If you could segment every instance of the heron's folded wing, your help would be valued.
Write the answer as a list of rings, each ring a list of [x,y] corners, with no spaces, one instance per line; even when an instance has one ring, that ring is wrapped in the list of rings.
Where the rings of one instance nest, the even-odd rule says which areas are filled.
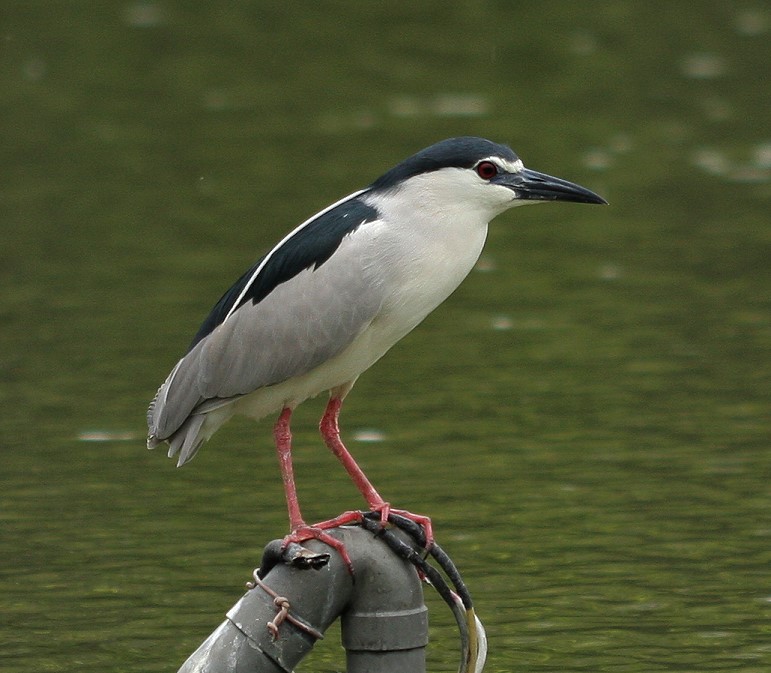
[[[371,260],[372,252],[364,237],[354,232],[341,243],[334,256],[321,266],[307,268],[276,287],[258,302],[246,301],[200,341],[182,358],[159,391],[148,414],[150,435],[162,440],[174,433],[195,409],[209,400],[234,398],[306,373],[344,350],[375,318],[384,300],[384,291]]]

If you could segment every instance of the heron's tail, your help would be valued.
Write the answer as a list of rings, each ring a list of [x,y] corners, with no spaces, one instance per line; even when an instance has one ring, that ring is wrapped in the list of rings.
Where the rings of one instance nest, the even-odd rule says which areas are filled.
[[[193,459],[200,448],[233,413],[232,400],[227,399],[223,400],[218,399],[210,400],[198,406],[182,423],[179,427],[166,437],[160,437],[157,428],[157,406],[160,394],[165,386],[161,386],[159,393],[150,405],[148,411],[148,423],[149,431],[147,439],[147,449],[153,449],[163,442],[169,443],[168,458],[178,455],[177,468]]]
[[[214,430],[206,430],[206,414],[194,414],[187,419],[179,429],[166,439],[161,439],[150,433],[147,439],[147,449],[154,449],[164,441],[169,444],[168,457],[171,458],[178,454],[177,468],[191,460],[205,441],[209,439]]]

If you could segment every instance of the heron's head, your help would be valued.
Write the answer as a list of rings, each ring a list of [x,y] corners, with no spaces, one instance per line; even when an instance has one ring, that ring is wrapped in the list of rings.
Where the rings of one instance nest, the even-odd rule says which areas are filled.
[[[564,201],[594,204],[607,204],[604,199],[591,191],[574,183],[526,168],[516,154],[507,146],[478,137],[459,137],[441,141],[408,158],[377,179],[370,187],[370,192],[382,199],[402,200],[405,208],[418,208],[426,205],[436,211],[475,212],[487,221],[509,208],[519,205],[548,201]]]

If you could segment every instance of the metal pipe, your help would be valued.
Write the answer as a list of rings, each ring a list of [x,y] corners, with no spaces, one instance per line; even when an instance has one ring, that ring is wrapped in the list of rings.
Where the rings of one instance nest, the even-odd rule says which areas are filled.
[[[316,553],[315,562],[301,555],[294,561],[303,568],[281,562],[274,565],[276,542],[267,545],[259,584],[247,592],[227,614],[227,618],[184,663],[178,673],[290,673],[335,619],[342,615],[342,638],[346,653],[348,673],[425,673],[425,650],[428,640],[427,614],[419,577],[413,566],[393,553],[380,539],[360,527],[344,527],[328,531],[345,545],[354,567],[353,577],[339,556],[321,543],[311,540],[303,546]],[[287,602],[277,601],[264,587]],[[399,533],[408,544],[415,545],[406,535]],[[288,611],[284,617],[282,609],[288,602]]]

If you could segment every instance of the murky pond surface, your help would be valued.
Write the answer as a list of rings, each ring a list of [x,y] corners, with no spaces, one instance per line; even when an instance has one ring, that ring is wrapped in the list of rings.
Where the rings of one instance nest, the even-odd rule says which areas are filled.
[[[449,301],[360,380],[343,413],[343,435],[381,491],[395,504],[432,515],[438,538],[463,571],[490,636],[489,671],[760,672],[771,670],[770,313],[771,96],[765,80],[771,60],[771,9],[763,2],[535,4],[426,2],[416,7],[337,2],[295,5],[238,2],[212,6],[172,1],[112,3],[8,2],[1,12],[0,204],[4,236],[0,249],[0,443],[0,670],[173,672],[237,600],[265,542],[285,533],[286,519],[269,422],[231,421],[184,470],[144,447],[144,407],[221,291],[286,231],[315,211],[368,182],[408,154],[443,137],[473,133],[511,144],[530,167],[577,181],[609,198],[607,209],[560,204],[512,211],[495,221],[481,265]],[[315,434],[323,400],[315,400],[295,415],[296,467],[308,519],[325,518],[359,504],[358,496]],[[432,597],[431,671],[456,670],[456,642],[450,614]],[[300,670],[340,671],[344,657],[331,635]]]

